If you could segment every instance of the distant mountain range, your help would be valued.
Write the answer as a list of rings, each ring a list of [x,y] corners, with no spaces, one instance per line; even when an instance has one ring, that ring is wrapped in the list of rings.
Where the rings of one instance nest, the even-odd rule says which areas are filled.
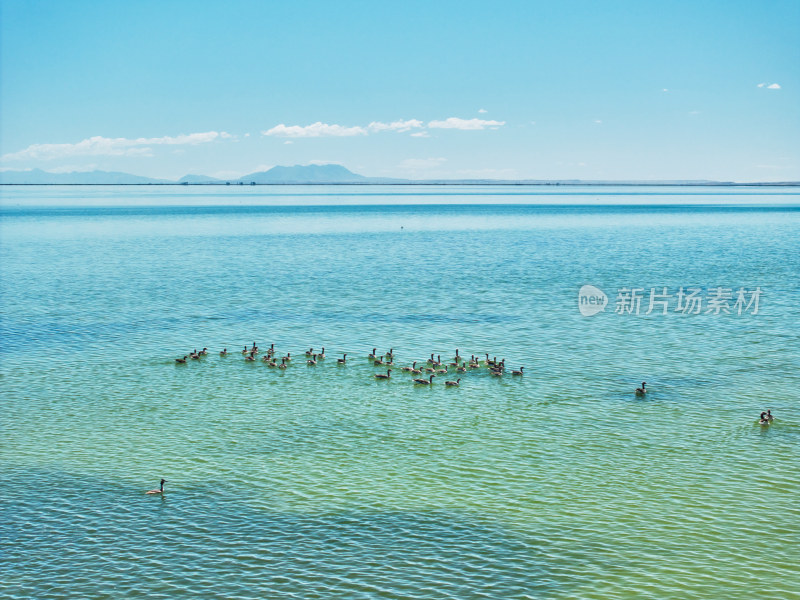
[[[731,182],[704,180],[622,181],[576,180],[517,180],[471,179],[449,180],[440,179],[418,180],[368,177],[354,173],[339,164],[276,166],[266,171],[252,173],[236,179],[227,180],[201,175],[189,174],[176,181],[164,179],[156,179],[119,172],[95,171],[85,172],[53,173],[37,169],[25,171],[10,171],[0,172],[0,184],[17,185],[148,185],[168,184],[197,185],[246,185],[361,184],[478,184],[534,185],[746,185]],[[798,185],[798,182],[770,182],[766,183],[751,183],[747,185]]]
[[[318,184],[408,183],[410,180],[367,177],[357,174],[338,164],[277,166],[265,171],[252,173],[236,179],[225,180],[203,175],[189,174],[177,180],[156,179],[119,172],[93,171],[87,172],[53,173],[37,169],[26,171],[10,171],[0,172],[0,183],[21,185],[76,184],[90,185],[95,184],[182,184],[189,185],[212,184],[222,185],[231,184]]]
[[[116,185],[128,184],[176,183],[171,181],[156,179],[119,172],[96,171],[84,172],[53,173],[37,169],[26,171],[10,171],[0,172],[0,183],[5,184],[108,184]]]

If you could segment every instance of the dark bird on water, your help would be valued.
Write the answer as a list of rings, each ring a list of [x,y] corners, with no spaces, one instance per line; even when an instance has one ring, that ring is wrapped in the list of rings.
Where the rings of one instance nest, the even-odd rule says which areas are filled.
[[[164,490],[164,484],[166,481],[165,479],[161,479],[160,484],[160,489],[156,489],[152,490],[146,492],[146,494],[163,494]]]

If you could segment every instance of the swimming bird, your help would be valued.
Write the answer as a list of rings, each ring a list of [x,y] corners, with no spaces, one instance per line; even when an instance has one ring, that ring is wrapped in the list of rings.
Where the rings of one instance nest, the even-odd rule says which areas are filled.
[[[337,358],[337,363],[340,364],[346,364],[346,358],[347,354],[345,353],[342,358],[338,359]]]
[[[432,385],[432,379],[436,376],[431,374],[429,380],[422,379],[416,378],[412,381],[416,384],[421,385]]]
[[[377,379],[390,379],[391,369],[389,369],[386,374],[378,373],[373,376]]]
[[[245,357],[245,360],[248,361],[255,361],[255,351],[251,351],[250,354]]]
[[[307,364],[313,366],[317,364],[316,357],[317,359],[317,355],[316,354],[312,354],[310,359],[308,361],[307,359]]]
[[[204,347],[203,350],[198,353],[199,355],[203,355],[203,356],[208,354],[207,349],[208,348]]]
[[[376,352],[377,352],[377,348],[373,348],[373,351],[368,356],[369,359],[374,359],[377,357]]]
[[[421,369],[413,368],[410,371],[411,374],[421,374],[422,372],[422,370]],[[413,363],[416,364],[416,363],[417,362]]]
[[[385,364],[383,360],[383,355],[379,356],[381,357],[375,357],[375,359],[373,362],[374,365],[377,366]]]
[[[407,366],[402,367],[401,371],[409,372],[413,371],[416,367],[416,361],[414,361],[411,367]]]
[[[160,489],[156,489],[152,490],[146,492],[146,494],[163,494],[164,490],[164,483],[167,481],[161,478],[160,483]]]
[[[442,369],[437,369],[435,372],[438,374],[446,374],[448,371],[448,367],[446,366]]]
[[[248,347],[245,344],[242,354],[245,355],[248,353]]]
[[[462,373],[467,371],[467,368],[463,362],[460,367],[459,365],[456,369],[457,372],[462,372]]]
[[[524,366],[521,366],[519,371],[515,370],[512,371],[512,375],[517,376],[521,376],[525,373],[523,373],[524,369]]]
[[[310,348],[309,351],[306,351],[305,354],[307,357],[312,356],[313,352],[313,348]]]
[[[640,388],[636,388],[635,393],[637,395],[645,395],[646,391],[645,386],[646,386],[646,382],[642,382],[642,387]]]
[[[225,347],[222,352],[221,350],[220,352],[220,356],[226,356],[227,354],[227,350]]]
[[[774,421],[773,420],[773,416],[771,414],[771,410],[768,410],[767,413],[767,420],[770,422]]]
[[[323,346],[321,349],[321,352],[317,354],[317,359],[325,359],[325,349]]]
[[[292,360],[290,352],[287,352],[287,354],[283,359],[287,361],[291,361]]]
[[[455,381],[445,381],[445,385],[448,386],[459,386],[460,380],[460,378]]]
[[[282,361],[280,365],[277,365],[278,368],[282,369],[286,369],[287,367],[286,362],[285,364],[285,359],[282,359]]]
[[[769,425],[771,420],[767,417],[767,413],[763,412],[762,412],[760,416],[759,423],[761,425]]]
[[[175,362],[179,364],[186,364],[188,356],[184,356],[181,360],[181,358],[175,359]]]

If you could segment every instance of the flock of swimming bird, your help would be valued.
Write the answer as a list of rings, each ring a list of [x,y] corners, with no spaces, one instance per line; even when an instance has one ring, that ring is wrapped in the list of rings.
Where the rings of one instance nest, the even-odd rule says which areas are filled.
[[[415,385],[428,386],[433,385],[433,380],[436,376],[452,373],[465,373],[471,370],[486,368],[492,376],[501,377],[506,373],[505,359],[490,358],[487,352],[483,360],[472,354],[468,360],[459,354],[459,349],[456,349],[454,358],[448,363],[442,360],[441,355],[432,354],[426,361],[415,361],[409,366],[403,366],[400,370],[411,375],[421,375],[411,380]],[[251,347],[245,346],[241,353],[246,361],[251,362],[259,360],[274,368],[287,369],[293,358],[290,352],[279,358],[273,344],[262,354],[255,341]],[[392,349],[383,354],[377,354],[377,348],[373,348],[372,352],[367,355],[367,359],[373,362],[374,366],[394,367],[395,356]],[[326,358],[324,346],[316,353],[313,347],[305,352],[305,361],[308,366],[315,366]],[[191,360],[199,360],[208,354],[208,349],[204,347],[201,351],[195,350],[181,358],[174,359],[177,364],[182,365]],[[391,378],[392,368],[388,368],[386,373],[377,373],[372,376],[378,380],[387,380]],[[460,386],[461,377],[445,381],[445,386],[456,387]],[[347,353],[336,359],[338,365],[347,365]],[[511,370],[511,376],[522,376],[525,368],[520,366],[519,370]],[[219,352],[220,356],[228,356],[229,352],[226,348]],[[425,365],[417,367],[418,363]]]
[[[432,386],[434,377],[450,373],[449,367],[453,367],[455,372],[462,373],[485,367],[493,377],[501,377],[506,373],[505,358],[498,361],[496,356],[491,360],[487,352],[483,360],[474,355],[467,359],[459,354],[458,348],[452,361],[446,364],[439,355],[432,353],[426,361],[415,361],[409,366],[402,366],[401,370],[412,375],[423,375],[412,380],[415,385]],[[279,360],[274,345],[272,343],[260,359],[270,367],[286,369],[293,358],[289,352]],[[372,361],[375,366],[395,366],[393,348],[381,355],[377,354],[377,348],[373,348],[372,352],[367,355],[367,359]],[[312,346],[305,354],[306,365],[315,366],[326,357],[324,346],[317,353]],[[258,360],[261,353],[255,341],[251,347],[245,345],[241,353],[246,361],[251,362]],[[185,364],[190,360],[199,360],[208,354],[208,349],[204,347],[201,351],[195,350],[181,358],[174,359],[179,366]],[[772,411],[768,410],[759,416],[759,425],[770,425],[773,421]],[[386,373],[377,373],[372,376],[379,381],[391,379],[392,369],[388,368]],[[646,382],[642,382],[641,386],[635,389],[635,395],[641,397],[647,395]],[[460,384],[461,378],[445,381],[445,386],[457,388]],[[523,376],[525,367],[521,366],[518,370],[511,370],[511,376]],[[338,365],[347,365],[347,353],[337,360]],[[223,357],[229,354],[226,347],[218,353]],[[425,365],[417,368],[418,362]],[[424,375],[429,376],[425,380]]]
[[[460,354],[457,348],[454,357],[450,363],[443,362],[440,355],[431,354],[427,360],[414,362],[409,366],[401,366],[401,371],[414,375],[422,375],[412,380],[415,385],[426,386],[433,385],[433,379],[438,375],[448,374],[451,366],[456,373],[466,373],[471,370],[487,368],[492,376],[501,377],[506,373],[505,358],[498,361],[496,357],[490,360],[488,352],[482,360],[472,354],[468,360]],[[281,369],[286,369],[293,358],[290,352],[279,358],[272,343],[260,359],[270,367]],[[377,348],[373,348],[372,352],[367,355],[367,359],[373,362],[373,366],[395,366],[393,348],[381,355],[377,354]],[[326,358],[324,346],[318,353],[312,347],[304,353],[307,366],[315,366]],[[245,346],[241,353],[246,361],[251,362],[259,360],[261,353],[255,341],[251,347]],[[199,360],[208,354],[208,348],[199,351],[195,350],[182,358],[174,359],[177,364],[182,365],[191,360]],[[759,425],[771,425],[774,418],[770,410],[760,413]],[[378,380],[389,380],[393,369],[389,368],[385,373],[376,373],[372,376]],[[643,396],[647,395],[646,382],[642,382],[641,386],[635,389],[635,396]],[[163,494],[166,480],[161,479],[160,488],[148,491],[147,494]],[[462,378],[444,381],[447,387],[458,387]],[[524,366],[510,372],[512,376],[524,376]],[[347,365],[347,353],[337,360],[337,365]],[[229,354],[226,348],[218,353],[223,357]],[[417,363],[426,365],[418,368]]]

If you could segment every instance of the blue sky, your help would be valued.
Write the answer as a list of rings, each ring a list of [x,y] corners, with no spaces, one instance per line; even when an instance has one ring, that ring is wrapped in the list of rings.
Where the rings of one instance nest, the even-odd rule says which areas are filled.
[[[174,179],[191,172],[229,178],[278,165],[336,162],[364,175],[418,178],[655,179],[708,179],[742,181],[800,181],[800,1],[709,1],[417,2],[295,1],[3,0],[1,10],[0,169],[113,170]]]

